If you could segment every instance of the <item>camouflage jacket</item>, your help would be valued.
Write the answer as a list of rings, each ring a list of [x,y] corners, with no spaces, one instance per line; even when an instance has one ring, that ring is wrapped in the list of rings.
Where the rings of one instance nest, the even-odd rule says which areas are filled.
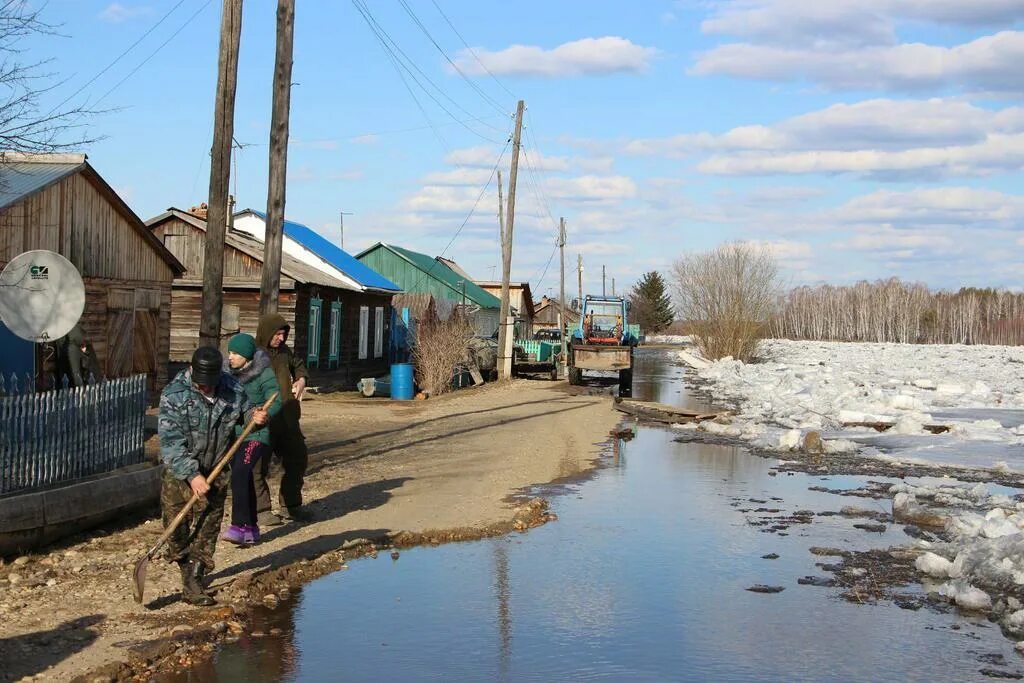
[[[189,482],[197,473],[208,474],[236,437],[235,426],[251,419],[254,408],[240,384],[232,377],[223,374],[211,403],[193,386],[190,368],[185,368],[164,389],[161,395],[158,425],[161,460],[176,478]]]

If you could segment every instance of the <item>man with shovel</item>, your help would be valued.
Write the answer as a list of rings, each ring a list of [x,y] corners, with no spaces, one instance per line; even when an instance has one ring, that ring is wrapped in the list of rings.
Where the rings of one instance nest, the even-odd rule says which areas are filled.
[[[214,568],[214,554],[223,516],[225,500],[229,485],[226,481],[209,484],[206,478],[235,438],[235,426],[251,421],[260,426],[267,424],[268,412],[249,403],[243,388],[230,376],[222,373],[223,357],[216,348],[200,347],[194,353],[189,367],[179,373],[162,391],[158,424],[161,458],[165,466],[161,484],[161,503],[163,524],[166,529],[195,494],[202,497],[184,522],[176,528],[167,540],[170,558],[179,564],[183,583],[182,598],[192,605],[211,605],[216,603],[204,585],[205,574]]]

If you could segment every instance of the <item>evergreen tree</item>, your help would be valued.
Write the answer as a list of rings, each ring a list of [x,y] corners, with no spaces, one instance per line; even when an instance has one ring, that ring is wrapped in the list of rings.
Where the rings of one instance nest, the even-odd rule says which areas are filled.
[[[629,298],[631,305],[630,322],[638,323],[645,334],[652,334],[662,331],[671,325],[674,320],[674,312],[672,308],[670,297],[667,292],[664,278],[656,271],[651,271],[644,274],[642,278],[635,284],[630,293]]]

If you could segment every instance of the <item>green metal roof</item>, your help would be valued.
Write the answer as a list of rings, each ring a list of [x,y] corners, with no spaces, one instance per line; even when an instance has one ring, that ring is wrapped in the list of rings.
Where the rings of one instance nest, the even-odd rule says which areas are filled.
[[[442,283],[461,295],[464,285],[466,299],[485,309],[500,309],[500,300],[477,285],[467,278],[459,275],[446,265],[427,255],[385,243],[379,243],[357,255],[358,259],[362,260],[364,256],[378,248],[383,248],[395,254],[411,264],[425,275]],[[418,288],[402,282],[404,289],[408,292],[417,292]]]

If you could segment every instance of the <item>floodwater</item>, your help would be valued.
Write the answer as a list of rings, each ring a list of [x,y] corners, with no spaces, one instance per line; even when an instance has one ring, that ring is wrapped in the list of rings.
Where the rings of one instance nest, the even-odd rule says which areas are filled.
[[[791,527],[785,537],[748,524],[747,510],[763,500],[786,512],[838,510],[845,505],[882,507],[885,503],[807,490],[811,485],[841,490],[865,485],[862,477],[770,476],[773,463],[731,447],[675,442],[669,430],[641,427],[632,441],[617,444],[596,475],[576,484],[538,491],[549,496],[559,520],[528,532],[497,539],[407,550],[395,561],[386,553],[350,562],[350,568],[316,580],[276,610],[256,612],[253,626],[264,632],[280,628],[281,635],[255,638],[249,635],[219,651],[212,661],[173,681],[225,682],[432,680],[529,681],[580,680],[641,681],[877,681],[984,680],[982,668],[1018,673],[1024,663],[992,623],[958,614],[903,610],[891,604],[856,605],[839,598],[838,589],[798,585],[798,577],[824,574],[807,548],[814,545],[851,549],[881,547],[909,542],[898,525],[879,535],[852,527],[860,520],[831,516]],[[645,372],[673,378],[674,368],[644,351]],[[674,380],[655,380],[657,400],[671,403]],[[745,590],[758,583],[783,587],[782,593],[762,594]],[[1002,656],[1005,665],[985,664]]]

